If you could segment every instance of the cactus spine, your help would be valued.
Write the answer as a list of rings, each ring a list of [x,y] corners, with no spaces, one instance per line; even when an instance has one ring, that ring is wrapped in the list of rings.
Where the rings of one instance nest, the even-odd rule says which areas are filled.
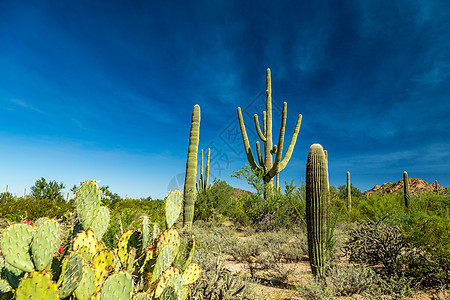
[[[347,209],[349,213],[351,210],[351,189],[350,176],[350,172],[347,172]]]
[[[409,208],[410,202],[410,197],[409,184],[408,175],[406,171],[405,170],[403,174],[404,186],[404,195],[405,207],[408,208]]]
[[[198,193],[205,192],[210,187],[209,182],[209,174],[210,156],[210,149],[208,149],[207,159],[205,169],[205,173],[202,171],[204,171],[203,166],[203,148],[201,151],[201,165],[200,178],[197,187],[197,191]]]
[[[328,191],[327,182],[327,173],[326,171],[327,165],[323,148],[320,144],[313,144],[308,154],[306,170],[306,206],[307,228],[308,250],[312,272],[314,276],[320,279],[325,277],[326,244],[327,240],[326,219]]]
[[[184,189],[184,203],[183,226],[187,228],[188,231],[190,231],[192,224],[194,216],[194,206],[196,198],[197,165],[198,149],[199,140],[200,120],[201,119],[200,106],[199,105],[195,105],[192,112],[190,134],[188,152],[186,167],[186,171]]]
[[[287,104],[285,101],[283,105],[280,132],[278,139],[278,145],[273,145],[272,134],[272,105],[271,74],[270,69],[267,69],[266,78],[266,111],[263,112],[263,130],[261,130],[257,114],[253,115],[258,136],[264,142],[264,159],[262,155],[259,141],[256,142],[256,146],[258,162],[257,163],[252,153],[240,106],[237,110],[241,133],[246,154],[249,163],[254,173],[258,174],[262,173],[265,190],[265,198],[267,198],[267,192],[272,191],[274,183],[273,178],[285,168],[291,157],[297,138],[300,128],[302,116],[301,113],[298,117],[295,129],[288,148],[283,159],[282,158],[283,146],[285,134],[285,130],[287,115]],[[275,161],[273,161],[273,154],[275,154]]]

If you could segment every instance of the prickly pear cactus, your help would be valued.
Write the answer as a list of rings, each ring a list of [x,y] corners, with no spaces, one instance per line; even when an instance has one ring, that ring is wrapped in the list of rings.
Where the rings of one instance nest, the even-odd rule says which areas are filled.
[[[201,269],[199,265],[195,263],[191,263],[186,269],[182,275],[182,277],[184,285],[188,285],[192,283],[193,283],[199,279],[201,275]]]
[[[102,250],[100,245],[95,235],[92,230],[87,230],[83,231],[79,231],[73,242],[73,251],[78,252],[83,255],[84,259],[88,262],[90,262],[92,258],[98,251]]]
[[[130,254],[130,250],[131,248],[140,249],[141,245],[141,234],[139,231],[133,230],[129,230],[123,234],[120,238],[118,242],[118,251],[117,253],[119,258],[122,265],[125,266],[127,265]]]
[[[0,294],[9,293],[7,292],[11,291],[11,288],[9,284],[6,280],[2,279],[0,279]]]
[[[181,212],[182,208],[182,204],[183,198],[182,194],[180,190],[172,190],[169,194],[165,199],[165,206],[166,226],[167,228],[171,228],[174,224],[178,218]]]
[[[104,282],[109,275],[114,269],[115,265],[113,252],[109,250],[102,250],[95,255],[92,260],[90,266],[93,270],[95,275],[95,285],[99,286]]]
[[[51,219],[47,219],[45,220],[41,220],[40,225],[35,232],[31,246],[31,251],[33,255],[33,260],[35,267],[37,271],[41,271],[45,269],[49,269],[52,261],[53,255],[57,250],[60,240],[61,235],[61,231],[60,226],[57,220]]]
[[[59,294],[60,298],[65,298],[72,294],[72,293],[77,287],[82,277],[83,271],[83,257],[78,253],[72,252],[69,257],[66,264],[63,269],[64,270],[60,276],[61,280],[61,285],[59,289]]]
[[[101,203],[101,192],[95,180],[89,180],[81,183],[77,191],[75,200],[77,217],[81,224],[83,229],[85,230],[89,229],[98,213]]]
[[[34,299],[39,300],[39,299],[46,300],[54,300],[59,299],[57,288],[56,284],[52,281],[49,273],[45,272],[41,272],[33,271],[28,277],[21,281],[16,291],[16,300]]]
[[[134,288],[134,284],[131,275],[126,272],[120,272],[113,275],[108,278],[104,283],[101,289],[101,295],[100,300],[109,300],[113,299],[122,300],[128,300],[132,298]]]
[[[1,251],[5,258],[6,262],[19,269],[26,272],[30,272],[34,271],[34,266],[29,253],[29,248],[32,241],[35,229],[31,225],[20,223],[22,224],[14,224],[8,227],[3,233],[2,238],[0,242]]]
[[[106,231],[107,231],[110,219],[110,212],[108,208],[104,206],[100,206],[98,212],[91,225],[90,228],[94,233],[98,240],[101,240]]]
[[[81,280],[78,285],[74,292],[75,295],[78,300],[88,300],[98,287],[95,284],[95,274],[94,270],[90,267],[88,266],[84,266]]]

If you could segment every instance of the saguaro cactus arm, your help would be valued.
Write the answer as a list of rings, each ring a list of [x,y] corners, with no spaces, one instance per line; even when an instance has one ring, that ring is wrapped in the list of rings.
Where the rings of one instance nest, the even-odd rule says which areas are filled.
[[[287,150],[284,157],[280,162],[280,160],[282,153],[283,146],[284,140],[284,129],[283,132],[283,140],[279,139],[279,142],[277,146],[276,144],[276,153],[275,162],[272,168],[269,172],[268,175],[269,177],[273,177],[278,173],[282,171],[287,165],[292,155],[297,139],[301,124],[302,119],[302,115],[300,114],[299,114],[294,132]],[[281,134],[281,129],[280,131],[280,136]]]
[[[266,137],[265,137],[263,132],[261,130],[260,125],[258,119],[258,115],[256,114],[255,113],[254,118],[255,125],[257,132],[257,133],[260,139],[264,142],[266,141]],[[265,132],[265,126],[266,122],[265,111],[263,113],[263,129]]]
[[[249,163],[252,169],[257,172],[262,170],[261,168],[256,162],[252,153],[252,152],[249,141],[246,131],[241,109],[239,106],[237,110],[238,112],[238,116],[240,127],[242,137],[246,154]]]

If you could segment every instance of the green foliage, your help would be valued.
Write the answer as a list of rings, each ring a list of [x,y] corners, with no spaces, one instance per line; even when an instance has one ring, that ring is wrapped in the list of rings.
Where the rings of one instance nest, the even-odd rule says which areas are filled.
[[[411,248],[416,249],[407,258],[409,266],[408,273],[412,276],[420,278],[428,283],[441,281],[450,282],[450,218],[446,217],[442,217],[435,215],[430,216],[422,212],[417,212],[407,216],[403,221],[403,233],[405,241],[409,244]]]
[[[51,181],[47,182],[45,178],[41,177],[41,179],[37,180],[34,186],[31,187],[31,196],[36,199],[42,200],[43,199],[52,201],[63,202],[64,200],[64,196],[61,191],[65,187],[63,183],[59,183],[55,181]]]
[[[338,197],[342,198],[343,199],[347,199],[347,185],[340,185],[338,188],[337,193],[338,191]],[[354,198],[358,198],[363,196],[362,192],[356,187],[352,184],[350,184],[351,188],[351,193],[352,199]],[[331,193],[331,189],[330,187],[330,191]]]
[[[233,195],[234,191],[232,187],[228,185],[225,181],[215,179],[212,186],[205,191],[205,190],[201,193],[198,194],[197,200],[195,204],[195,213],[194,220],[207,220],[218,215],[222,215],[231,219],[236,220],[236,215],[235,211],[236,203],[236,199]]]
[[[0,216],[9,219],[10,221],[17,222],[27,219],[33,221],[42,217],[46,217],[66,220],[71,217],[70,213],[74,208],[73,204],[63,201],[28,198],[16,198],[10,197],[0,202]]]

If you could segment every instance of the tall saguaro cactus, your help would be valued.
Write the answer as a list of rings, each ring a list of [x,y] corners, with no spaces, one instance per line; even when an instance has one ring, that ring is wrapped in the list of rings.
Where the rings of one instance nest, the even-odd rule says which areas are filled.
[[[184,189],[184,205],[183,222],[183,226],[190,230],[191,228],[194,216],[194,206],[196,198],[197,165],[197,161],[199,140],[199,135],[201,114],[199,105],[195,105],[192,112],[190,134],[188,152],[186,167],[186,171]]]
[[[200,178],[198,183],[197,188],[198,193],[205,192],[209,187],[209,175],[210,155],[210,147],[208,150],[206,165],[205,167],[205,171],[204,173],[203,164],[203,148],[201,151],[201,165]]]
[[[409,184],[408,175],[406,171],[405,170],[403,174],[404,186],[404,195],[405,207],[408,208],[409,208],[410,202],[410,197]]]
[[[313,144],[310,148],[308,155],[307,161],[305,182],[306,186],[306,208],[308,251],[312,272],[315,277],[321,278],[325,278],[325,266],[326,252],[327,232],[326,225],[327,203],[328,194],[327,179],[327,164],[323,148],[320,144]]]
[[[347,209],[349,213],[351,210],[351,189],[350,176],[350,172],[347,172]]]
[[[271,191],[273,187],[273,178],[285,168],[291,157],[297,138],[300,128],[302,116],[303,115],[299,114],[294,132],[287,150],[283,159],[282,158],[283,146],[285,134],[285,130],[287,115],[287,102],[283,103],[280,132],[277,145],[273,145],[272,124],[272,105],[271,74],[270,69],[267,69],[266,78],[266,111],[263,112],[263,126],[261,130],[257,114],[254,115],[254,119],[257,133],[259,137],[264,143],[264,159],[262,155],[259,141],[256,142],[256,147],[258,163],[254,158],[246,131],[240,106],[237,110],[241,133],[246,154],[249,163],[252,169],[255,174],[263,174],[263,180],[265,188],[265,197],[269,187]],[[275,154],[275,162],[273,159],[273,154]]]

